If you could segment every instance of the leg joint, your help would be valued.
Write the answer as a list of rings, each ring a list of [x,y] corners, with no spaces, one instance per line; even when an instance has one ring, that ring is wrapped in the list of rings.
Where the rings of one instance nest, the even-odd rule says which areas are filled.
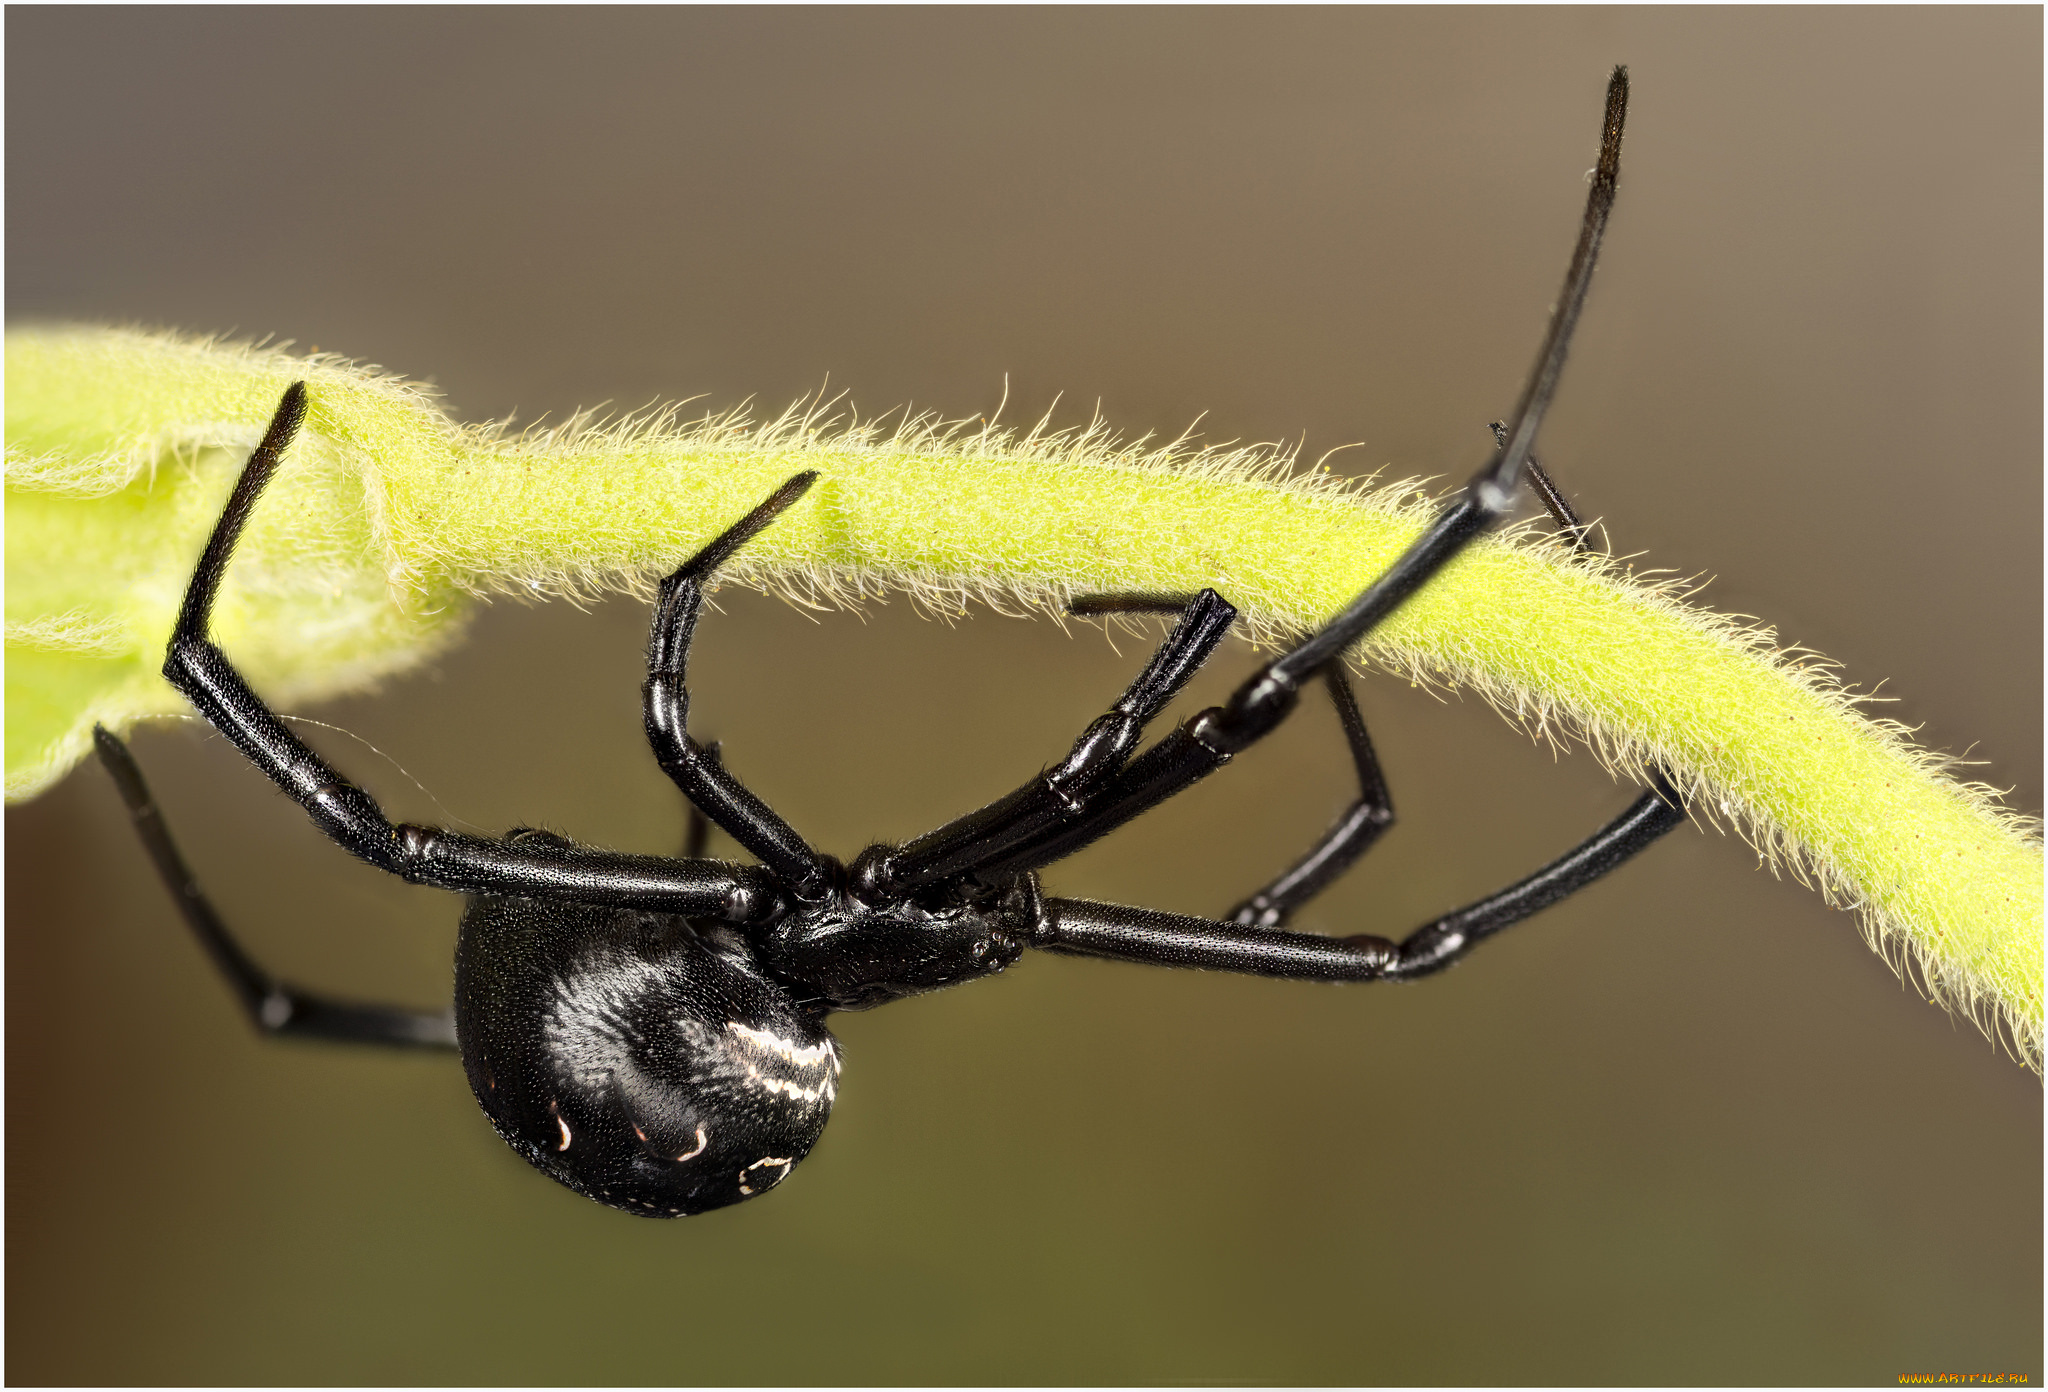
[[[384,870],[402,873],[410,848],[402,845],[399,836],[370,795],[351,784],[345,782],[324,784],[306,797],[304,805],[315,824],[352,854]]]
[[[1448,918],[1411,933],[1398,947],[1396,961],[1390,964],[1388,974],[1391,979],[1410,980],[1434,974],[1448,968],[1472,945],[1468,933]]]
[[[1191,723],[1190,732],[1195,739],[1214,752],[1226,755],[1236,754],[1278,726],[1299,702],[1299,684],[1269,666],[1239,688],[1225,705],[1204,711]]]
[[[1398,963],[1401,953],[1397,945],[1385,938],[1367,934],[1345,936],[1339,940],[1363,960],[1371,975],[1366,979],[1374,979],[1389,974]]]

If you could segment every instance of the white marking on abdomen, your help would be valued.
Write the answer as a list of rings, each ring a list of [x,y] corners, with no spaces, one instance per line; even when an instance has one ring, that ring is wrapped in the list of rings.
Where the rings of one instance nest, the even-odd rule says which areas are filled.
[[[836,1097],[830,1077],[823,1078],[816,1087],[807,1089],[792,1081],[765,1077],[756,1068],[748,1065],[748,1081],[772,1095],[785,1094],[793,1099],[807,1103],[817,1101],[821,1096],[831,1101]]]
[[[755,1192],[746,1182],[746,1175],[753,1169],[772,1164],[782,1166],[783,1170],[768,1187],[773,1187],[773,1183],[779,1183],[787,1174],[789,1168],[793,1163],[793,1158],[764,1157],[739,1171],[740,1191],[743,1195],[751,1195]]]
[[[769,1031],[755,1029],[735,1021],[727,1024],[726,1029],[762,1049],[797,1065],[813,1066],[826,1061],[837,1067],[837,1058],[830,1039],[811,1046],[800,1046]]]

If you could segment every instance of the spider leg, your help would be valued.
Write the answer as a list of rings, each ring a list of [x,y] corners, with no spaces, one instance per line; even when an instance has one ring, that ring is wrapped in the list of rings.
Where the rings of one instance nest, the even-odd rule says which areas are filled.
[[[777,874],[799,900],[816,901],[830,891],[832,878],[825,861],[787,824],[687,733],[688,696],[684,665],[702,602],[704,582],[743,544],[764,529],[811,487],[819,475],[809,471],[796,475],[662,582],[652,625],[644,700],[645,729],[657,761],[692,804]]]
[[[1331,884],[1361,858],[1393,823],[1395,816],[1390,794],[1349,680],[1335,662],[1322,675],[1342,724],[1359,781],[1359,796],[1294,866],[1231,911],[1228,922],[1273,929],[1284,925],[1293,912]]]
[[[237,998],[250,1022],[262,1033],[350,1042],[444,1049],[456,1047],[452,1013],[415,1012],[400,1008],[340,1001],[301,990],[267,973],[249,956],[227,929],[186,864],[138,767],[126,745],[101,726],[93,730],[99,758],[115,782],[145,848],[178,909]]]
[[[1628,87],[1625,69],[1617,68],[1609,84],[1600,152],[1573,256],[1543,343],[1499,451],[1394,563],[1319,631],[1251,676],[1224,705],[1205,711],[1130,761],[1080,816],[1044,825],[1033,838],[1007,842],[998,852],[961,868],[991,883],[1055,863],[1189,787],[1274,729],[1298,704],[1301,686],[1351,649],[1489,526],[1511,511],[1538,429],[1554,395],[1615,196]]]
[[[1188,599],[1147,598],[1132,607],[1181,612],[1178,623],[1111,709],[1091,723],[1062,762],[1002,798],[897,848],[873,848],[856,861],[852,877],[857,891],[871,900],[904,896],[930,884],[1003,858],[1011,849],[1070,823],[1103,795],[1127,761],[1148,723],[1170,703],[1219,645],[1236,615],[1236,609],[1209,588]],[[1084,607],[1090,601],[1079,601],[1073,613],[1108,612]]]
[[[1611,871],[1685,819],[1675,791],[1659,775],[1656,786],[1578,847],[1516,884],[1427,924],[1398,943],[1371,934],[1334,938],[1079,900],[1047,899],[1032,945],[1045,950],[1153,965],[1202,968],[1278,978],[1341,981],[1418,978],[1445,969],[1486,938],[1560,900]]]
[[[1265,927],[1280,927],[1291,913],[1353,865],[1393,821],[1393,807],[1349,683],[1335,663],[1323,673],[1340,714],[1359,775],[1361,796],[1291,870],[1227,915],[1228,921]],[[1578,555],[1591,550],[1590,530],[1533,453],[1524,462],[1524,475]],[[1649,813],[1652,796],[1677,813],[1683,813],[1683,802],[1661,770],[1653,770],[1653,780],[1659,791],[1640,800],[1631,813]],[[1490,425],[1498,444],[1506,444],[1506,425],[1498,421]],[[1661,829],[1627,851],[1622,858],[1649,843]]]
[[[1583,556],[1591,550],[1591,527],[1582,521],[1568,500],[1532,453],[1525,462],[1525,477],[1570,542],[1575,553]],[[1506,423],[1496,421],[1489,425],[1498,445],[1506,445]]]
[[[1569,501],[1532,453],[1525,462],[1526,476],[1578,556],[1587,556],[1592,550],[1591,527],[1582,520]],[[1674,808],[1683,811],[1683,803],[1663,768],[1653,765],[1650,770],[1652,787],[1660,791]],[[1498,443],[1505,443],[1506,426],[1495,421],[1490,427]]]
[[[1479,942],[1561,900],[1622,864],[1687,819],[1683,799],[1661,771],[1652,770],[1651,786],[1618,817],[1562,857],[1515,884],[1442,917],[1410,934],[1400,945],[1400,961],[1388,974],[1400,980],[1430,975],[1454,963]]]
[[[1313,898],[1360,859],[1395,821],[1391,797],[1349,680],[1336,663],[1321,674],[1341,722],[1359,781],[1359,796],[1292,868],[1225,915],[1226,921],[1264,928],[1282,927],[1294,910]],[[1183,604],[1177,597],[1134,593],[1082,596],[1068,603],[1068,612],[1080,615],[1172,612]]]
[[[683,855],[687,859],[703,859],[708,848],[711,824],[700,808],[686,799],[687,816]],[[721,748],[719,741],[713,741],[704,746],[706,756],[715,763],[720,760]]]
[[[743,922],[773,918],[784,904],[776,882],[768,872],[752,867],[619,853],[563,844],[551,839],[498,840],[468,836],[440,828],[390,823],[372,797],[333,770],[264,705],[209,636],[211,610],[237,540],[308,408],[305,385],[297,382],[287,390],[264,437],[244,468],[194,571],[169,643],[164,677],[276,784],[303,807],[323,832],[360,859],[407,880],[467,893],[578,900]]]

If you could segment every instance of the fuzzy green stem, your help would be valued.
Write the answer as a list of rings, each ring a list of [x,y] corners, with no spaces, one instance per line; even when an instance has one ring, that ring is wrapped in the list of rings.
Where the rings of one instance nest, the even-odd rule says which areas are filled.
[[[899,589],[941,608],[978,597],[1008,608],[1052,608],[1077,591],[1219,589],[1265,641],[1311,627],[1362,589],[1420,530],[1432,508],[1413,490],[1356,488],[1268,451],[1195,452],[1119,444],[1101,431],[1023,436],[917,420],[888,431],[791,415],[764,427],[722,416],[679,428],[667,417],[517,436],[455,426],[416,390],[331,360],[101,329],[9,334],[8,773],[11,796],[37,791],[78,757],[93,718],[118,725],[179,705],[153,669],[191,559],[243,453],[292,379],[312,385],[309,422],[231,570],[217,628],[240,664],[278,700],[305,699],[357,686],[416,661],[449,636],[469,594],[639,591],[800,469],[820,470],[820,484],[733,563],[733,580],[828,604]],[[1358,659],[1413,678],[1475,688],[1514,719],[1583,736],[1619,771],[1667,767],[1706,817],[1729,822],[1860,913],[1874,947],[1913,967],[1936,996],[2003,1032],[2038,1067],[2041,1024],[2041,849],[2030,828],[1982,789],[1953,781],[1895,725],[1865,718],[1820,667],[1777,653],[1768,637],[1527,531],[1482,540],[1371,636]]]

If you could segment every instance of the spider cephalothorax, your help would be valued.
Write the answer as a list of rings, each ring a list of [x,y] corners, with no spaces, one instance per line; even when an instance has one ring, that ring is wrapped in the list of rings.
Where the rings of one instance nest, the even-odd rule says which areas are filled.
[[[1355,862],[1392,822],[1392,804],[1342,664],[1347,653],[1484,529],[1510,512],[1526,475],[1579,547],[1586,532],[1530,454],[1588,284],[1615,185],[1627,86],[1616,70],[1580,240],[1535,370],[1494,457],[1392,566],[1325,626],[1259,669],[1228,698],[1141,751],[1142,735],[1227,635],[1237,611],[1217,593],[1077,597],[1074,613],[1177,612],[1179,620],[1139,676],[1061,761],[996,801],[900,846],[871,846],[848,867],[816,851],[688,733],[685,664],[706,584],[737,550],[805,496],[818,475],[797,474],[662,582],[650,638],[643,711],[652,753],[693,806],[691,841],[683,857],[618,854],[527,829],[496,839],[388,822],[374,800],[328,766],[264,705],[209,637],[210,612],[237,538],[306,414],[305,385],[292,385],[238,481],[190,581],[163,671],[203,714],[352,854],[408,880],[466,893],[452,1017],[342,1002],[287,987],[260,969],[228,934],[181,859],[125,746],[101,729],[98,747],[178,905],[261,1029],[332,1039],[461,1048],[472,1087],[495,1128],[529,1162],[576,1191],[634,1214],[671,1217],[726,1205],[773,1188],[816,1144],[836,1095],[841,1059],[823,1018],[1000,972],[1028,949],[1327,982],[1411,979],[1443,970],[1481,941],[1601,876],[1684,819],[1678,795],[1664,778],[1585,842],[1522,881],[1394,940],[1363,934],[1339,938],[1285,931],[1289,916]],[[1296,864],[1221,920],[1044,896],[1036,874],[1202,779],[1284,721],[1312,682],[1326,687],[1340,717],[1360,786],[1356,800]],[[757,859],[751,866],[702,856],[707,825],[716,824]]]

